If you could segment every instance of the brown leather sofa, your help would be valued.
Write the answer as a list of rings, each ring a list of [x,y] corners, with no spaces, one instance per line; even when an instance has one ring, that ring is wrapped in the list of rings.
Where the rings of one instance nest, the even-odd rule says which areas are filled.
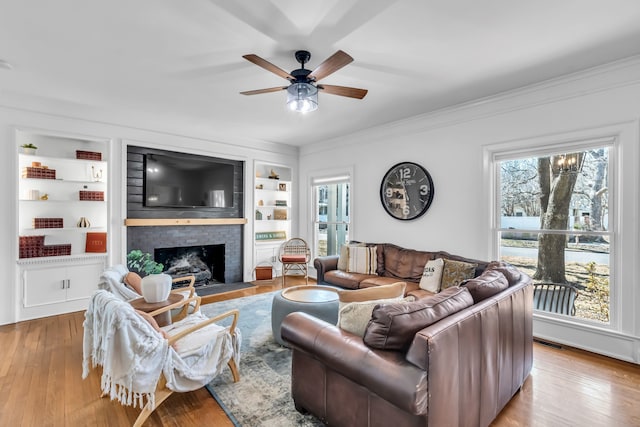
[[[407,303],[384,304],[376,306],[363,338],[301,312],[289,314],[283,321],[281,335],[292,349],[292,396],[297,410],[313,414],[328,425],[351,427],[398,426],[488,426],[520,388],[529,374],[532,366],[532,320],[533,288],[529,277],[508,264],[493,261],[483,274],[459,287],[452,287],[435,295]]]
[[[367,243],[368,246],[377,246],[377,270],[375,275],[362,274],[338,270],[338,255],[314,258],[314,266],[316,270],[318,284],[341,287],[347,289],[355,289],[389,284],[404,280],[407,284],[406,293],[408,294],[417,289],[422,276],[424,267],[427,261],[437,258],[443,258],[477,264],[475,275],[480,275],[485,269],[487,262],[454,255],[444,251],[422,251],[404,248],[390,243],[383,243],[377,244]]]

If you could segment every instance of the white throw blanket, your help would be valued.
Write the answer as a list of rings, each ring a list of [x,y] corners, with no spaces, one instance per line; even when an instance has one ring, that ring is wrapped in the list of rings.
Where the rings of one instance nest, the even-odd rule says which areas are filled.
[[[142,317],[136,313],[132,306],[105,290],[99,290],[93,296],[85,314],[83,352],[83,378],[87,377],[90,367],[103,366],[101,385],[102,391],[123,404],[144,407],[145,400],[150,403],[151,409],[155,407],[154,394],[160,375],[164,373],[169,390],[181,392],[192,391],[205,385],[220,373],[231,357],[239,358],[239,349],[233,342],[240,342],[239,337],[232,337],[227,328],[212,324],[176,342],[176,349],[168,347],[168,342]],[[166,328],[167,332],[172,335],[207,318],[198,312]]]
[[[124,277],[130,272],[125,265],[117,264],[104,270],[100,276],[98,285],[99,289],[104,289],[109,291],[120,298],[122,300],[126,301],[138,298],[141,296],[136,292],[128,287],[124,282]]]

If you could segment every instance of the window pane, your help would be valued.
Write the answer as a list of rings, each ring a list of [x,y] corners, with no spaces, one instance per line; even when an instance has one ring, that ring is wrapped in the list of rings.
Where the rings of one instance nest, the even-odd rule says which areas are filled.
[[[345,244],[348,240],[348,224],[334,224],[318,223],[316,226],[317,246],[317,250],[316,252],[317,256],[335,255],[339,255],[341,245]]]
[[[587,320],[608,324],[610,320],[609,306],[610,290],[609,284],[610,258],[608,237],[582,235],[577,241],[574,236],[567,234],[558,234],[540,233],[540,239],[532,233],[517,233],[503,232],[501,238],[501,259],[510,263],[534,278],[536,296],[534,308]],[[547,257],[540,257],[540,247],[554,247],[560,245],[560,253]],[[565,292],[559,288],[564,285],[569,285],[575,289],[575,300],[568,294],[574,291]],[[557,289],[543,288],[542,283],[553,284],[560,284]],[[576,310],[562,311],[562,305],[568,305]],[[545,280],[536,279],[537,274],[548,278]],[[545,260],[545,267],[540,266],[541,258]],[[549,277],[556,277],[556,280],[548,280]],[[558,304],[551,303],[554,298]]]
[[[530,229],[585,230],[608,231],[608,195],[608,166],[609,150],[605,147],[542,157],[504,161],[500,163],[501,222],[500,228]]]

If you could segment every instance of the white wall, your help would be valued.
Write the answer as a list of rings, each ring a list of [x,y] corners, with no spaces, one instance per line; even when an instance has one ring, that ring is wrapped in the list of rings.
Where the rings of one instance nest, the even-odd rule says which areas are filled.
[[[106,123],[89,118],[73,118],[62,116],[63,104],[59,106],[42,103],[41,105],[30,105],[28,109],[15,106],[0,105],[0,200],[3,206],[3,219],[0,223],[0,269],[4,274],[2,299],[0,297],[0,324],[14,323],[17,319],[18,295],[18,267],[16,263],[18,252],[17,225],[17,178],[19,173],[17,165],[17,145],[15,135],[15,128],[37,129],[64,134],[92,136],[111,139],[109,162],[110,229],[109,234],[109,264],[125,262],[126,256],[126,230],[123,224],[126,216],[125,190],[126,186],[126,144],[137,145],[202,154],[245,161],[245,217],[249,219],[244,231],[244,280],[251,280],[253,264],[253,224],[251,220],[253,209],[253,173],[255,160],[290,165],[297,176],[298,148],[259,141],[244,141],[220,142],[211,137],[199,137],[189,134],[189,128],[185,126],[183,135],[174,130],[180,127],[180,123],[158,123],[158,129],[173,129],[169,132]],[[135,117],[130,117],[130,123],[135,123]],[[295,209],[292,215],[295,221],[297,213]],[[97,281],[98,277],[86,279]]]
[[[353,167],[352,229],[351,238],[363,241],[392,242],[405,247],[426,250],[443,250],[469,257],[489,260],[497,257],[495,246],[491,244],[489,165],[485,156],[487,147],[546,143],[575,135],[597,133],[602,129],[619,135],[621,181],[618,186],[620,203],[617,268],[619,274],[613,278],[621,291],[615,296],[619,314],[611,328],[597,333],[583,326],[536,317],[533,328],[537,336],[640,363],[640,317],[634,313],[640,304],[640,292],[638,288],[639,232],[637,221],[639,210],[639,176],[638,121],[640,114],[640,58],[634,58],[498,96],[345,137],[300,150],[301,186],[324,164],[328,168]],[[379,190],[382,177],[391,166],[402,161],[415,161],[426,167],[433,177],[435,196],[431,207],[425,215],[414,221],[396,221],[386,214],[380,203]],[[301,236],[311,241],[310,210],[310,191],[300,189]]]

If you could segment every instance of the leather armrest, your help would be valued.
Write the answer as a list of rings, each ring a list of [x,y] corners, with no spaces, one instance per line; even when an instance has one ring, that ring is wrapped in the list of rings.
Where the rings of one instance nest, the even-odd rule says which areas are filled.
[[[365,345],[361,337],[345,331],[336,326],[302,312],[295,312],[286,316],[282,324],[281,337],[290,344],[294,351],[300,351],[321,362],[328,368],[355,382],[402,409],[417,415],[427,413],[427,376],[425,371],[407,361],[403,352],[374,350]]]
[[[324,281],[324,276],[327,271],[336,270],[338,262],[339,256],[337,255],[328,255],[330,256],[318,257],[314,259],[314,266],[316,270],[317,274],[317,283],[320,284]]]

